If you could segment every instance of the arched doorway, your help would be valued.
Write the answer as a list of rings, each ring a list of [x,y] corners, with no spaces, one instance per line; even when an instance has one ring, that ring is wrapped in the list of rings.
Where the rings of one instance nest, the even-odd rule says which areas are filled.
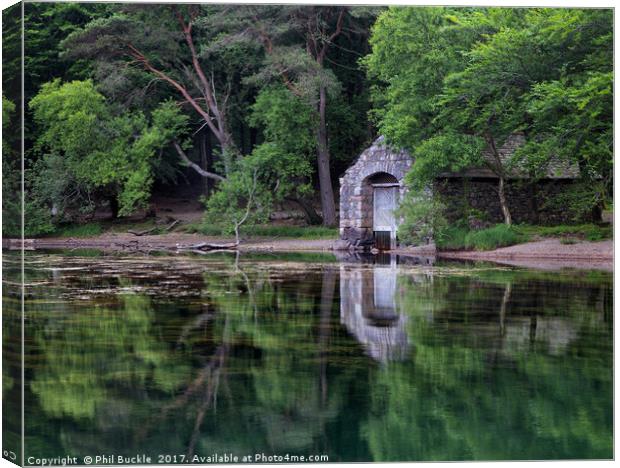
[[[363,186],[363,190],[366,195],[364,198],[366,205],[363,210],[367,215],[367,226],[372,228],[373,235],[375,242],[375,247],[380,250],[389,250],[396,247],[396,243],[397,221],[395,211],[398,208],[400,185],[397,178],[390,174],[385,172],[378,172],[364,179]]]
[[[384,138],[380,136],[362,153],[354,164],[340,177],[340,237],[349,244],[349,248],[362,249],[372,244],[377,246],[377,239],[384,250],[396,247],[396,231],[399,220],[393,212],[406,191],[403,181],[413,162],[411,155],[407,151],[394,149],[386,145]],[[385,242],[381,242],[382,237]]]

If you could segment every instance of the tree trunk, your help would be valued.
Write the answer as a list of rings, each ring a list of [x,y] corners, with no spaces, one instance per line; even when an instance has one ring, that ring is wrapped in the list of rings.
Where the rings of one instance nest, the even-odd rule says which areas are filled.
[[[505,193],[505,180],[502,174],[499,177],[499,182],[498,191],[500,204],[502,212],[504,217],[504,221],[506,225],[511,225],[512,223],[511,215],[507,203]]]
[[[511,292],[512,288],[512,283],[507,283],[505,287],[504,293],[500,309],[500,337],[504,337],[506,333],[505,322],[507,306],[510,299]]]
[[[211,165],[212,151],[210,137],[208,131],[202,131],[200,138],[200,144],[201,164],[203,168],[207,171],[211,171]],[[211,192],[214,187],[214,181],[210,178],[204,177],[204,186],[203,190],[205,196],[209,196]]]
[[[111,214],[111,219],[115,219],[118,217],[119,209],[119,204],[117,198],[114,196],[109,196],[108,199],[109,204],[112,215]]]
[[[321,216],[317,213],[312,205],[302,198],[288,198],[288,200],[294,202],[300,206],[304,214],[306,221],[309,225],[317,225],[321,224],[323,220]]]
[[[319,126],[317,133],[317,140],[318,146],[317,151],[318,167],[318,171],[323,219],[323,225],[332,227],[336,225],[336,218],[334,196],[330,170],[330,158],[327,139],[326,116],[326,101],[327,99],[325,87],[321,85],[319,95],[319,115],[320,119]]]
[[[498,192],[500,205],[504,218],[505,225],[511,225],[512,223],[511,215],[508,207],[505,192],[505,172],[501,158],[493,137],[490,132],[486,132],[484,136],[487,143],[488,144],[495,162],[491,167],[491,170],[499,177]]]

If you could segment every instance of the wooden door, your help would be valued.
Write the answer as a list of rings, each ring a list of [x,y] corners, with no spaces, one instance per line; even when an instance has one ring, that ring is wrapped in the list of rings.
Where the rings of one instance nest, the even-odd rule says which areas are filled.
[[[394,212],[397,207],[397,202],[398,186],[392,186],[390,187],[374,187],[373,218],[373,231],[384,231],[395,232],[396,228],[395,216]]]

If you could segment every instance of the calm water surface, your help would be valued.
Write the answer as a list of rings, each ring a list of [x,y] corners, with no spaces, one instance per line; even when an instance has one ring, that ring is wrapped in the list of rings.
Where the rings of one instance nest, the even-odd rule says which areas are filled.
[[[542,272],[485,265],[447,264],[426,265],[394,258],[375,263],[322,255],[212,255],[204,257],[123,257],[92,251],[34,253],[27,256],[25,270],[26,294],[26,457],[82,456],[100,454],[175,454],[208,456],[214,453],[328,455],[330,461],[465,460],[608,458],[613,457],[613,322],[611,274],[598,272]],[[16,440],[21,393],[19,369],[5,360],[3,382],[6,441]],[[4,256],[4,333],[19,333],[19,303],[10,297],[10,281],[19,281],[19,256]],[[17,356],[15,343],[7,342],[4,350]]]

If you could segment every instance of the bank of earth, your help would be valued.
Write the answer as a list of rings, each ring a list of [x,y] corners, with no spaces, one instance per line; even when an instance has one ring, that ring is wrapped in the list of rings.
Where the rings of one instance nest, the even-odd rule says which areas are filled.
[[[437,251],[433,245],[418,247],[406,247],[395,249],[392,253],[410,256],[433,256],[439,258],[493,262],[518,266],[542,268],[560,268],[565,267],[613,270],[613,241],[609,239],[600,241],[589,241],[574,239],[567,243],[565,238],[547,238],[487,251]],[[138,236],[128,233],[104,233],[100,235],[88,237],[55,237],[36,239],[26,243],[26,248],[44,249],[49,248],[93,248],[107,251],[128,252],[148,252],[205,242],[217,244],[231,243],[233,238],[221,236],[207,236],[195,233],[173,233],[159,235],[146,235]],[[335,238],[311,239],[265,237],[250,237],[239,245],[239,251],[332,251],[336,242]],[[13,241],[12,246],[17,247],[17,243]]]

